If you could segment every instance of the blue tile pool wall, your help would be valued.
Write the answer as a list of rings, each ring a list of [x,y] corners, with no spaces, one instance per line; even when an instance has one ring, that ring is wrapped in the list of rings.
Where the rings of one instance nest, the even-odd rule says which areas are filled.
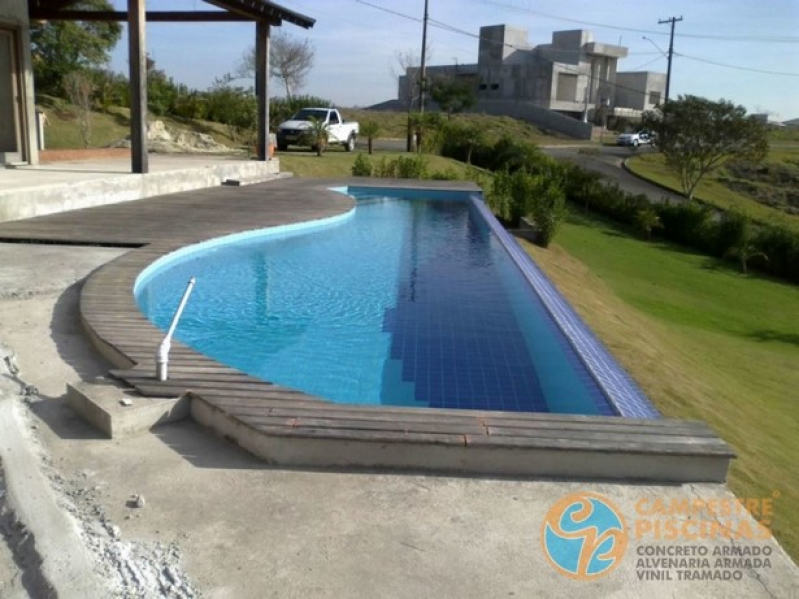
[[[383,330],[391,335],[390,359],[397,362],[403,380],[412,383],[413,401],[405,404],[444,408],[545,412],[549,410],[523,335],[513,315],[506,310],[491,310],[490,306],[507,306],[507,295],[498,272],[492,269],[481,269],[456,277],[448,276],[452,257],[448,253],[462,250],[462,231],[467,230],[469,238],[482,237],[482,244],[466,243],[472,250],[468,259],[475,265],[493,262],[488,250],[489,229],[479,227],[460,201],[413,202],[414,214],[400,265],[399,287],[396,304],[385,311]],[[440,239],[443,230],[435,224],[441,219],[448,222],[451,239]],[[481,303],[469,301],[479,288]],[[423,241],[439,235],[439,243],[432,245]],[[455,303],[451,298],[464,298]]]
[[[535,290],[541,301],[572,345],[575,351],[602,389],[619,415],[634,418],[659,418],[660,414],[638,386],[612,356],[549,280],[535,264],[529,256],[493,216],[479,196],[473,194],[470,199],[474,208],[479,211],[492,231]]]

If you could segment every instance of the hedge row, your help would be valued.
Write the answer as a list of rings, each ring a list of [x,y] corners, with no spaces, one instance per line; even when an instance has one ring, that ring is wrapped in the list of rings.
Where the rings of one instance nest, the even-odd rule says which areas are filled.
[[[519,169],[537,176],[541,174],[562,182],[567,200],[590,211],[598,213],[638,230],[648,238],[654,231],[660,237],[716,257],[737,260],[744,271],[749,267],[799,284],[799,233],[788,228],[774,225],[756,225],[745,215],[733,212],[721,213],[692,202],[675,202],[651,203],[646,196],[626,193],[617,186],[602,183],[599,175],[567,162],[558,162],[544,155],[536,146],[504,137],[492,144],[469,145],[454,135],[444,139],[441,150],[443,155],[462,160],[471,153],[472,163],[491,170],[512,173]],[[489,194],[489,203],[500,217],[514,216],[525,207],[507,205],[507,194],[500,201]]]

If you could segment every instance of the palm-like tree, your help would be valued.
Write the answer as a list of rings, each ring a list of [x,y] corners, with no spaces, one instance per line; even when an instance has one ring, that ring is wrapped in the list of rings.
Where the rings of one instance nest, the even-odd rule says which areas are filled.
[[[756,243],[754,230],[749,218],[743,215],[734,215],[730,218],[735,218],[739,219],[739,229],[737,238],[727,251],[727,255],[736,258],[739,262],[742,274],[747,274],[748,270],[748,261],[756,257],[760,257],[768,261],[768,257],[763,251],[759,249]]]
[[[312,116],[309,120],[310,126],[306,129],[305,134],[309,139],[309,144],[312,149],[316,151],[317,155],[321,157],[327,145],[328,140],[329,126],[327,122]]]
[[[635,219],[637,227],[645,234],[647,240],[651,239],[652,231],[663,226],[659,217],[655,210],[650,207],[640,209],[636,214]]]
[[[485,130],[476,124],[466,124],[462,130],[463,140],[467,147],[467,164],[471,165],[471,160],[474,149],[485,143],[486,135]]]
[[[373,155],[373,140],[380,134],[380,124],[374,120],[367,120],[360,124],[360,134],[367,138],[368,148],[368,154]]]

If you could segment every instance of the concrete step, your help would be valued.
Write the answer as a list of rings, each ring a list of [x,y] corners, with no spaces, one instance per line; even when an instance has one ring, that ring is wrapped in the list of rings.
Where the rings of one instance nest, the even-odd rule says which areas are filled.
[[[174,397],[143,397],[134,390],[107,379],[100,378],[90,382],[79,382],[67,385],[67,403],[88,422],[111,438],[118,438],[132,435],[149,430],[157,425],[184,419],[189,416],[189,401],[185,395]]]

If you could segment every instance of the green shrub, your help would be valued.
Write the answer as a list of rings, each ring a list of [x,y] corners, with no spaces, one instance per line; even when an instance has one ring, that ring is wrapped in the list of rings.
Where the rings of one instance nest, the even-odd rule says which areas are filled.
[[[373,169],[371,161],[362,153],[358,153],[351,170],[353,176],[360,177],[372,177]]]
[[[396,164],[396,177],[406,179],[424,179],[427,175],[427,159],[422,155],[414,156],[400,156],[395,160]]]
[[[451,167],[449,167],[443,171],[437,171],[431,174],[429,178],[433,180],[453,181],[462,179],[457,171]]]
[[[518,228],[523,217],[530,213],[534,194],[538,188],[537,177],[523,170],[517,170],[511,173],[507,170],[503,170],[495,174],[490,192],[488,196],[488,204],[492,211],[508,226],[512,228]]]
[[[719,230],[718,223],[713,220],[712,211],[707,207],[691,202],[672,203],[667,201],[657,206],[656,209],[663,225],[665,235],[671,240],[710,254],[718,254],[718,240]]]
[[[397,161],[395,160],[389,161],[385,156],[374,166],[372,175],[379,178],[397,178]]]
[[[756,232],[754,242],[759,249],[768,257],[767,261],[760,258],[752,259],[752,266],[771,274],[787,279],[795,283],[799,283],[799,235],[795,232],[782,227],[772,226],[761,226]]]
[[[537,231],[536,242],[546,249],[553,239],[558,228],[567,215],[566,196],[562,180],[555,178],[547,178],[539,175],[531,177],[534,186],[531,204],[531,214],[535,223]]]

